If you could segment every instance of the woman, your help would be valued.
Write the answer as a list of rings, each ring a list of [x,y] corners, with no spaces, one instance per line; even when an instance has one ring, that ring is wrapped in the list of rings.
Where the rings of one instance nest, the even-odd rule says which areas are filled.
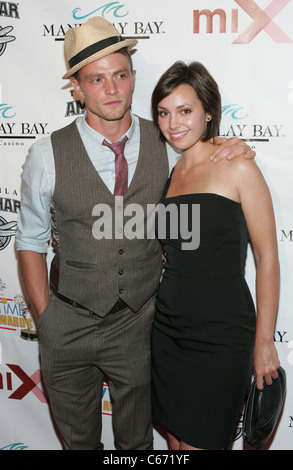
[[[161,203],[167,208],[172,203],[172,217],[166,218],[166,235],[160,240],[166,257],[165,268],[157,298],[157,309],[152,333],[153,415],[168,431],[169,449],[223,449],[232,442],[245,396],[251,380],[253,361],[258,388],[262,389],[264,379],[268,385],[276,378],[279,361],[273,338],[279,291],[279,267],[274,215],[270,194],[262,175],[254,161],[239,158],[229,162],[225,160],[215,165],[209,160],[214,150],[211,138],[217,135],[221,116],[221,99],[216,82],[201,64],[193,63],[189,66],[177,61],[159,80],[152,97],[153,118],[165,139],[182,154],[169,179]],[[190,250],[181,236],[180,221],[186,225],[183,214],[187,207],[190,215],[195,204],[200,205],[200,242],[197,249]],[[244,275],[248,238],[252,245],[256,266],[256,312]],[[174,239],[174,207],[177,208],[178,237]],[[162,221],[159,213],[157,226],[161,229]]]

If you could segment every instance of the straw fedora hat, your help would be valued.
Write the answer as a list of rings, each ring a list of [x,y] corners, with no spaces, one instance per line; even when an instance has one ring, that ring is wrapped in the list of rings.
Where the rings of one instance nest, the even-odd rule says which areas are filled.
[[[137,43],[137,40],[131,39],[123,39],[114,26],[102,17],[95,17],[90,19],[81,26],[69,29],[65,35],[65,54],[68,62],[69,68],[68,72],[61,78],[66,79],[70,78],[70,77],[84,66],[94,61],[122,48],[126,48],[130,51]]]

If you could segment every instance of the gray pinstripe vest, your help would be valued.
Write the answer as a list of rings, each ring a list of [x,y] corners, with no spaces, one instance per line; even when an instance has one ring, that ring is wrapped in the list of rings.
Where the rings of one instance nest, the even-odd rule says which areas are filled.
[[[133,179],[123,199],[123,206],[120,212],[115,198],[108,189],[91,163],[76,126],[75,122],[53,133],[51,137],[54,154],[56,174],[55,188],[51,205],[53,239],[56,253],[51,266],[51,282],[59,293],[100,315],[107,313],[120,298],[134,311],[138,311],[157,290],[162,267],[160,246],[156,239],[147,237],[147,221],[148,205],[156,205],[159,201],[169,174],[167,153],[165,146],[158,138],[158,134],[150,121],[140,119],[140,147],[139,158]],[[95,229],[95,223],[101,223],[101,218],[97,217],[97,206],[105,203],[111,212],[112,228],[112,236],[108,238],[103,237],[98,239]],[[140,227],[136,226],[135,233],[143,233],[143,238],[129,239],[129,233],[126,229],[125,222],[133,223],[133,218],[124,216],[126,207],[134,203],[140,206],[143,216],[139,218]],[[117,227],[117,215],[122,213],[124,217],[123,230],[114,234]],[[104,218],[104,228],[109,227],[109,218]]]

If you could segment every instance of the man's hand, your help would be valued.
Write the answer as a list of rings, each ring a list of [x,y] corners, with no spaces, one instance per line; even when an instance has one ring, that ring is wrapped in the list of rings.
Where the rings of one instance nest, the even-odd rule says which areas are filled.
[[[30,301],[32,309],[31,313],[33,313],[36,317],[38,319],[49,302],[48,273],[46,259],[46,255],[43,253],[39,253],[27,250],[20,250],[18,253],[18,261],[21,277],[23,282],[23,286]]]
[[[210,158],[214,163],[216,163],[224,158],[230,160],[241,155],[245,158],[252,159],[250,158],[255,158],[256,153],[243,141],[236,137],[230,138],[230,139],[219,137],[214,137],[210,142],[218,146],[213,154]]]

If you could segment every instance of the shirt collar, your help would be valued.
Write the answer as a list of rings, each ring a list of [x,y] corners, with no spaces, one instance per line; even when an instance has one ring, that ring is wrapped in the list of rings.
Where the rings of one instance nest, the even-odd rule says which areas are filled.
[[[103,140],[104,142],[105,137],[90,126],[88,124],[86,120],[87,115],[86,111],[82,117],[80,124],[81,128],[83,134],[87,136],[87,138],[94,139],[95,139],[95,142],[102,146]],[[131,116],[131,124],[129,130],[118,140],[122,140],[127,135],[129,142],[133,136],[134,136],[137,124],[136,118],[135,120],[133,117],[132,111],[130,114]]]

